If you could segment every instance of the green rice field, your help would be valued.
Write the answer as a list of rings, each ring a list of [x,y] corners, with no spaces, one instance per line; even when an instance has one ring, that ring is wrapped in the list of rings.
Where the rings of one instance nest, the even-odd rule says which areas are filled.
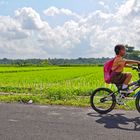
[[[103,76],[103,67],[93,66],[85,67],[80,66],[78,67],[0,67],[0,90],[1,94],[0,97],[0,101],[14,102],[15,101],[27,100],[31,99],[36,103],[57,104],[78,105],[89,106],[89,97],[92,91],[97,88],[100,87],[107,87],[113,89],[111,90],[115,90],[117,88],[113,85],[108,85],[104,83]],[[132,72],[133,76],[133,80],[136,80],[138,76],[136,72],[131,70],[132,69],[127,69],[124,71],[128,71]]]

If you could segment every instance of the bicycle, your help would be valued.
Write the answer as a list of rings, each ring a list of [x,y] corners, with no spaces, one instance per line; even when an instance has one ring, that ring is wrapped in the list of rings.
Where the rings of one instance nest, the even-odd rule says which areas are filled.
[[[116,104],[122,105],[126,105],[124,101],[128,98],[130,98],[131,93],[132,93],[138,89],[140,88],[140,65],[139,63],[138,66],[132,66],[132,70],[136,70],[138,73],[138,75],[139,79],[136,81],[128,85],[129,89],[129,90],[128,94],[124,94],[120,93],[122,88],[122,85],[117,85],[115,84],[116,88],[117,86],[117,91],[114,91],[114,93],[111,89],[102,87],[103,88],[98,88],[92,92],[91,96],[90,97],[90,103],[92,108],[97,112],[101,114],[106,114],[110,112],[115,108]],[[140,114],[140,89],[135,95],[134,93],[135,105],[137,110]]]

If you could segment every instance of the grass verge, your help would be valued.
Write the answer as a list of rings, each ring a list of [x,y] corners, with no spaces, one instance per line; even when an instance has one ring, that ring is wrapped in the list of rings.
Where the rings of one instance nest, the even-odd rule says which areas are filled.
[[[37,94],[39,95],[29,94],[0,94],[0,102],[11,103],[22,103],[29,104],[29,101],[32,100],[33,102],[33,104],[50,105],[62,105],[67,106],[84,107],[90,107],[90,98],[89,96],[85,96],[79,97],[81,96],[76,96],[72,98],[64,99],[65,98],[61,99],[57,99],[57,100],[54,98],[47,98],[46,95],[41,95]],[[121,105],[116,105],[115,109],[129,110],[133,110],[137,109],[135,107],[135,101],[133,100],[131,100],[126,102],[127,106]]]

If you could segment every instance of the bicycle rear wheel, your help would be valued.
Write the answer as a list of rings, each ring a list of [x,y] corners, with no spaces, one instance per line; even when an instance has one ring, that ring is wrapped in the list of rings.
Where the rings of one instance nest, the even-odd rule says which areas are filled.
[[[136,108],[140,114],[140,93],[136,98],[135,102]]]
[[[106,88],[99,88],[94,91],[92,93],[90,97],[90,103],[92,108],[97,112],[101,114],[105,114],[113,110],[116,104],[116,97],[110,89]]]

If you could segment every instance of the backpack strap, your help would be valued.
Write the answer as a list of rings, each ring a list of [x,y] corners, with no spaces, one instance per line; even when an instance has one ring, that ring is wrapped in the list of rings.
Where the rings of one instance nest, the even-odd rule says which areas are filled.
[[[117,66],[113,71],[111,67],[111,70],[112,72],[118,69],[119,66]],[[113,59],[113,64],[116,58],[115,56]]]

